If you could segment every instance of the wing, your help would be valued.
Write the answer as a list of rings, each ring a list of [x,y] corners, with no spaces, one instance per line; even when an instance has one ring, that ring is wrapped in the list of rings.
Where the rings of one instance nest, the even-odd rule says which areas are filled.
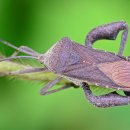
[[[103,63],[98,65],[98,68],[104,73],[114,82],[119,85],[123,87],[130,88],[130,62],[126,61],[116,61],[118,62],[108,63]]]
[[[73,44],[73,49],[71,50],[76,52],[76,54],[79,54],[81,58],[85,60],[86,61],[91,61],[91,63],[94,62],[98,64],[100,63],[107,62],[112,62],[121,60],[125,60],[125,57],[121,57],[113,53],[104,51],[105,50],[101,50],[90,48],[88,48],[79,44],[75,44],[77,43]]]
[[[72,79],[72,78],[76,80],[74,80],[72,81],[81,82],[78,84],[76,85],[80,85],[80,83],[84,82],[86,82],[90,84],[102,86],[109,86],[111,88],[119,88],[122,86],[117,85],[107,76],[99,69],[98,68],[97,66],[93,64],[94,65],[88,65],[84,63],[80,64],[78,64],[72,65],[65,69],[65,70],[62,74],[63,76],[68,77]]]

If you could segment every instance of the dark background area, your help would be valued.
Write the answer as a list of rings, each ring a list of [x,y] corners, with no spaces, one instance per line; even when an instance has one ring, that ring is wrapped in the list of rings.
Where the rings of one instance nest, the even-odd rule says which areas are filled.
[[[12,43],[17,46],[24,45],[28,46],[41,53],[46,51],[55,43],[63,37],[67,36],[73,40],[84,45],[85,38],[87,33],[93,28],[99,25],[111,22],[123,20],[130,24],[130,17],[129,13],[130,9],[130,0],[108,0],[110,1],[102,0],[97,1],[91,0],[67,0],[69,1],[61,0],[4,0],[0,0],[0,37]],[[82,90],[80,89],[71,89],[44,97],[39,94],[39,91],[42,86],[42,84],[33,83],[28,81],[12,80],[5,78],[0,78],[0,130],[123,130],[130,130],[130,105],[126,106],[110,108],[105,109],[97,108],[92,105],[86,100]],[[117,53],[118,52],[121,35],[120,32],[116,41],[105,41],[107,40],[98,41],[93,47],[101,49]],[[14,50],[0,43],[0,49],[3,54],[7,56],[11,55]],[[130,55],[130,39],[129,37],[127,43],[125,50],[124,56]]]

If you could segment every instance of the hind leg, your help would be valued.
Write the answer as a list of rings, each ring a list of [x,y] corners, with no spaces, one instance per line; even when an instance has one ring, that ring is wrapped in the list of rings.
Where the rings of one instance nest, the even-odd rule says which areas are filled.
[[[127,38],[128,34],[128,26],[126,22],[121,21],[119,22],[115,22],[107,24],[100,26],[97,27],[90,31],[86,37],[85,44],[88,47],[92,48],[92,43],[93,45],[95,41],[103,39],[114,40],[115,40],[119,32],[119,31],[123,30],[121,41],[120,46],[118,53],[119,56],[120,54],[120,57],[123,53]]]
[[[93,96],[93,95],[90,89],[88,84],[84,83],[83,83],[82,87],[84,91],[86,98],[94,105],[98,107],[105,108],[107,107],[118,106],[126,105],[130,104],[130,97],[128,96],[121,96],[119,95],[115,92],[110,93],[105,95],[99,96]]]

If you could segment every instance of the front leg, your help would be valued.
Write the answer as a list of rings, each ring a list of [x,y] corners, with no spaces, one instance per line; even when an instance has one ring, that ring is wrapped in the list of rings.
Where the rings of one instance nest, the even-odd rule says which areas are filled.
[[[111,40],[115,40],[119,32],[119,31],[124,30],[122,34],[122,36],[119,50],[118,55],[120,55],[120,57],[123,53],[127,38],[128,34],[128,26],[126,22],[121,21],[119,22],[115,22],[107,24],[100,26],[99,26],[95,28],[91,31],[88,34],[85,41],[86,46],[91,48],[93,43],[98,40],[105,39]]]
[[[40,55],[39,53],[30,48],[26,46],[23,46],[17,47],[14,45],[2,39],[0,39],[0,43],[1,42],[6,45],[10,47],[15,49],[17,51],[13,53],[15,54],[12,55],[12,57],[18,56],[16,55],[20,52],[22,52],[31,56],[32,56],[36,57]]]
[[[117,92],[108,94],[101,96],[93,96],[88,84],[84,83],[83,83],[82,87],[88,100],[94,105],[98,107],[104,108],[108,107],[117,106],[128,105],[130,102],[130,97],[128,96],[121,96],[116,93]]]

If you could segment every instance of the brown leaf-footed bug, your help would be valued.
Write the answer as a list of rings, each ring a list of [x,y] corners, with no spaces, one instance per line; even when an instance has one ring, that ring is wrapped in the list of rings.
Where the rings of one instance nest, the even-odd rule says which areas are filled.
[[[50,48],[47,52],[43,54],[39,54],[39,53],[25,46],[17,47],[1,39],[0,41],[5,44],[17,50],[17,53],[12,56],[8,58],[2,59],[1,61],[9,60],[19,58],[33,58],[37,60],[47,67],[41,68],[36,68],[28,69],[21,71],[13,72],[10,74],[20,74],[33,72],[50,71],[56,74],[57,78],[49,82],[45,87],[41,89],[41,94],[44,95],[50,94],[67,88],[72,87],[81,86],[83,89],[87,98],[90,102],[98,107],[108,107],[115,106],[126,105],[130,103],[130,63],[128,59],[122,56],[124,48],[126,43],[128,32],[128,25],[122,21],[118,21],[120,22],[115,22],[99,26],[88,33],[85,42],[85,46],[80,45],[66,37],[60,40]],[[120,30],[123,30],[119,51],[117,55],[113,53],[100,50],[92,49],[92,45],[96,40],[105,39],[111,40],[115,40]],[[102,86],[108,88],[113,88],[117,90],[123,90],[127,96],[122,96],[114,92],[104,95],[98,96],[94,96],[90,90],[89,85]],[[73,82],[72,84],[68,84],[60,88],[53,90],[48,91],[48,89],[52,88],[60,79],[65,78]],[[18,52],[22,52],[29,55],[31,56],[17,56]]]

